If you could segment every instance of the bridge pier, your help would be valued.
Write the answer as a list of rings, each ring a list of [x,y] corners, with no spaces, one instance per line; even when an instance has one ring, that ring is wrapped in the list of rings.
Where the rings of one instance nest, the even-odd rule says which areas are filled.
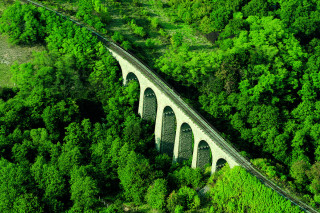
[[[180,140],[180,136],[179,132],[181,131],[181,127],[182,123],[181,123],[180,119],[176,119],[179,121],[177,121],[176,134],[174,148],[173,159],[173,163],[175,163],[179,162],[179,150]]]
[[[156,117],[155,130],[155,138],[156,148],[159,152],[160,150],[161,140],[162,126],[162,122],[163,118],[162,114],[165,106],[164,106],[162,102],[158,103],[157,113]]]
[[[146,88],[145,86],[140,84],[140,94],[139,101],[138,114],[142,117],[140,118],[144,118],[143,115],[144,117],[143,113],[144,103],[145,100],[144,99],[144,92]]]

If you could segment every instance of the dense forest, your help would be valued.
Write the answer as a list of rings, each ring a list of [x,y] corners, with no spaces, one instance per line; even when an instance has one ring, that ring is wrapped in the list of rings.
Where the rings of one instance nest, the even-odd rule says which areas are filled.
[[[165,154],[158,153],[154,148],[153,124],[140,119],[136,112],[139,95],[138,86],[134,81],[123,88],[120,67],[101,42],[86,29],[78,26],[44,9],[17,2],[9,6],[0,16],[0,32],[9,35],[11,43],[17,45],[43,44],[47,50],[35,54],[31,63],[11,65],[12,79],[17,86],[12,88],[0,88],[0,212],[100,212],[146,211],[171,212],[199,211],[210,212],[300,212],[299,208],[267,187],[240,167],[231,169],[227,166],[209,178],[209,170],[191,169],[188,162],[171,165],[172,159]],[[111,38],[127,49],[137,52],[146,47],[150,50],[155,44],[151,37],[152,29],[169,40],[169,46],[164,54],[150,62],[159,71],[165,74],[167,79],[192,90],[193,98],[188,101],[203,110],[228,139],[251,157],[263,157],[271,160],[256,159],[252,162],[272,177],[279,176],[299,192],[313,205],[317,206],[320,201],[319,127],[317,113],[320,107],[317,95],[319,89],[317,56],[320,43],[318,37],[319,14],[320,4],[316,1],[238,1],[172,0],[156,5],[178,12],[167,15],[177,22],[185,22],[204,34],[213,32],[218,36],[214,43],[216,51],[195,53],[183,42],[186,38],[181,34],[168,35],[157,19],[148,19],[150,27],[127,17],[123,17],[133,34],[145,40],[145,44],[137,44],[117,32],[105,32],[112,21],[111,7],[121,7],[124,1],[79,0],[74,2],[78,10],[69,13],[101,32],[112,34]],[[197,192],[207,184],[211,188],[206,197]],[[132,5],[137,8],[141,7],[141,2],[134,0]]]
[[[319,53],[320,41],[319,37],[320,13],[320,2],[315,0],[291,0],[287,1],[277,0],[264,1],[260,0],[242,1],[208,1],[168,0],[167,5],[176,10],[177,19],[192,25],[202,32],[218,35],[214,42],[217,47],[216,51],[209,53],[205,52],[201,55],[186,51],[184,46],[174,46],[162,57],[157,62],[157,66],[163,72],[171,76],[187,86],[192,85],[198,89],[199,96],[198,100],[202,109],[212,116],[212,120],[219,120],[215,123],[228,135],[231,141],[239,146],[253,157],[264,156],[285,165],[287,169],[286,176],[293,179],[293,187],[303,193],[312,194],[315,202],[320,202],[320,181],[319,162],[320,158],[319,89]]]

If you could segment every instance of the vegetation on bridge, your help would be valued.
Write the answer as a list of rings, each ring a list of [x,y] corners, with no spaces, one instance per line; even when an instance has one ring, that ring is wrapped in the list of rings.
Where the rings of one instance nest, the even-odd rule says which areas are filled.
[[[179,164],[171,165],[171,158],[155,151],[152,125],[141,120],[134,112],[138,99],[137,84],[131,83],[126,87],[122,87],[120,70],[116,62],[97,39],[88,31],[41,8],[15,3],[0,15],[0,32],[10,35],[11,43],[29,45],[40,43],[46,45],[46,51],[35,53],[33,62],[10,66],[17,88],[0,90],[0,211],[47,212],[85,211],[92,212],[123,212],[123,203],[132,209],[136,206],[141,209],[144,204],[159,211],[181,212],[200,210],[208,212],[237,212],[241,211],[296,212],[301,211],[275,192],[267,188],[241,168],[223,169],[209,180],[211,191],[209,197],[200,197],[196,192],[206,184],[206,173]],[[280,175],[282,179],[294,180],[291,185],[312,198],[313,202],[319,202],[319,186],[318,125],[317,78],[318,30],[307,23],[317,23],[317,3],[312,1],[305,8],[302,1],[236,1],[194,1],[172,1],[157,6],[179,11],[175,20],[197,25],[202,32],[222,31],[216,44],[220,48],[215,52],[196,54],[183,44],[184,35],[174,34],[170,38],[155,19],[150,19],[151,27],[170,39],[170,47],[160,59],[154,62],[158,69],[185,86],[196,89],[202,108],[220,122],[214,123],[233,135],[239,146],[254,156],[252,147],[262,151],[268,157],[284,162],[288,171],[281,173],[264,161],[254,162],[273,177]],[[111,21],[109,10],[104,8],[103,1],[91,1],[80,0],[75,16],[102,31]],[[151,34],[147,31],[142,31],[140,23],[130,20],[129,25],[139,36],[147,40]],[[131,45],[118,33],[114,38],[119,38],[123,45]],[[222,20],[216,20],[216,13],[224,14]],[[114,5],[121,5],[122,1],[108,1]],[[133,5],[139,9],[139,0],[134,0]],[[263,8],[254,12],[255,3]],[[153,39],[144,44],[152,48]],[[294,17],[294,23],[287,20],[288,16]]]

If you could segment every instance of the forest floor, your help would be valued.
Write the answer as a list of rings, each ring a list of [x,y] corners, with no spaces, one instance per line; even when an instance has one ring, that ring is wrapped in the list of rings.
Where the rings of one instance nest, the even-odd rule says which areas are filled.
[[[10,87],[14,86],[14,84],[10,79],[11,77],[10,66],[15,63],[22,64],[20,63],[25,63],[31,60],[32,58],[32,53],[35,51],[40,51],[44,50],[44,47],[39,45],[33,46],[28,46],[14,45],[10,44],[9,39],[8,41],[8,36],[0,34],[0,83],[0,87]]]

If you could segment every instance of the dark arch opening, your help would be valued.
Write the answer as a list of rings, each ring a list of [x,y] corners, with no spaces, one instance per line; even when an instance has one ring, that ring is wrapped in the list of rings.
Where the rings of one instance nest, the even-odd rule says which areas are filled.
[[[216,164],[216,171],[215,169],[216,172],[223,168],[227,163],[227,161],[225,159],[222,158],[218,159],[218,160]]]
[[[212,161],[212,156],[211,149],[207,142],[202,140],[198,145],[197,165],[197,168],[206,169],[204,168],[208,165],[211,165]]]
[[[144,92],[143,110],[142,114],[143,118],[143,119],[148,120],[154,121],[156,120],[157,110],[157,100],[156,96],[154,92],[151,88],[147,88]]]
[[[180,131],[179,143],[178,154],[178,162],[180,162],[191,159],[192,157],[194,141],[193,133],[191,128],[187,123],[183,123],[181,126]]]
[[[126,86],[129,82],[133,81],[137,81],[139,83],[138,79],[136,75],[133,73],[131,72],[127,74],[126,79]]]
[[[136,99],[135,101],[134,99],[134,109],[137,113],[139,105],[140,89],[140,83],[137,77],[134,73],[131,72],[127,74],[126,79],[125,86],[128,87],[132,84],[138,84],[138,90],[137,90],[133,93],[131,98],[134,98],[133,96],[136,96]]]
[[[176,118],[174,112],[171,107],[168,106],[164,108],[162,118],[162,130],[161,135],[160,152],[168,154],[168,156],[172,157],[173,155],[174,146],[176,130]]]

